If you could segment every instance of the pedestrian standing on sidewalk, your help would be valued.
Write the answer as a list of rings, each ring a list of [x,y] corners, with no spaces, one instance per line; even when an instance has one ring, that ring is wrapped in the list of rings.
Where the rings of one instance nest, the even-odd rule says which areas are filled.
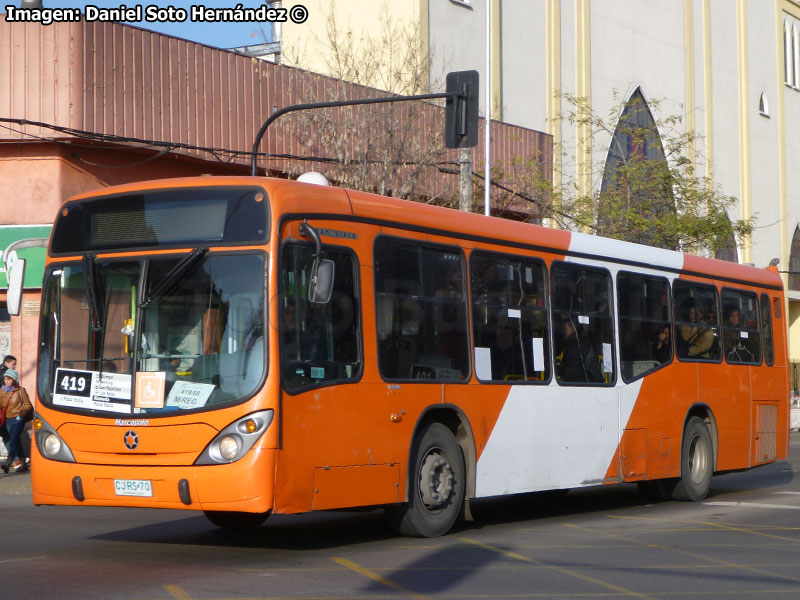
[[[2,378],[5,372],[9,369],[16,369],[17,360],[14,356],[9,354],[4,357],[3,362],[0,366],[0,385],[2,382]],[[5,425],[4,418],[0,418],[0,439],[2,439],[3,446],[7,449],[9,438],[8,431]]]
[[[8,369],[12,369],[16,370],[17,360],[15,356],[9,354],[4,357],[2,365],[0,365],[0,376],[1,378]]]
[[[8,431],[8,453],[7,462],[0,466],[5,473],[12,469],[16,471],[27,471],[27,466],[21,441],[21,435],[27,422],[33,411],[26,389],[19,385],[19,375],[15,369],[7,369],[3,375],[3,382],[0,388],[0,413],[5,413],[5,424]]]

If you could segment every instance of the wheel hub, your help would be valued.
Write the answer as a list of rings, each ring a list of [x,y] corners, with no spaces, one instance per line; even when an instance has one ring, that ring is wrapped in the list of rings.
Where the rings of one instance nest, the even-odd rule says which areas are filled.
[[[696,437],[692,442],[689,456],[690,470],[690,478],[694,483],[698,483],[702,482],[705,473],[707,469],[707,463],[709,459],[708,454],[708,450],[702,439]]]
[[[445,457],[438,452],[431,451],[426,455],[420,467],[420,496],[427,509],[438,509],[445,505],[449,500],[453,492],[454,474],[451,466]]]

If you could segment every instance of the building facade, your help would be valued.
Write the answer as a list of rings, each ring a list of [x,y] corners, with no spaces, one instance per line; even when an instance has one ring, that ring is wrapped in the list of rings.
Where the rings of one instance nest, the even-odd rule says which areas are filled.
[[[593,139],[561,117],[571,109],[563,94],[586,98],[594,114],[605,115],[637,94],[650,104],[656,122],[671,114],[683,117],[679,126],[699,137],[687,150],[699,173],[707,175],[722,193],[738,199],[729,212],[731,220],[755,218],[755,230],[750,239],[739,239],[727,258],[763,267],[777,257],[787,287],[790,358],[795,364],[791,387],[798,389],[797,364],[800,358],[800,138],[795,133],[800,130],[800,2],[793,0],[602,0],[389,0],[354,0],[331,2],[303,0],[310,12],[309,27],[286,25],[283,31],[284,46],[304,48],[304,55],[316,57],[307,66],[324,72],[329,15],[333,14],[342,31],[348,27],[355,38],[380,35],[378,11],[389,11],[393,18],[418,31],[417,42],[431,56],[430,80],[435,88],[442,72],[476,68],[484,81],[487,43],[486,10],[490,11],[492,117],[512,124],[547,131],[581,175],[574,179],[583,193],[601,187],[601,173],[592,174],[581,163],[603,161],[610,151],[611,135]],[[485,93],[481,85],[481,103],[485,108]]]

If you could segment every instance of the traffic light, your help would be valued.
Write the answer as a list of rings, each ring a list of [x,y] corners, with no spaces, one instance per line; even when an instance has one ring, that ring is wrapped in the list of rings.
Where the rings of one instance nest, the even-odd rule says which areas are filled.
[[[446,77],[446,91],[448,95],[446,99],[445,132],[445,143],[447,148],[458,148],[473,147],[477,144],[478,130],[479,75],[476,70],[449,72]]]

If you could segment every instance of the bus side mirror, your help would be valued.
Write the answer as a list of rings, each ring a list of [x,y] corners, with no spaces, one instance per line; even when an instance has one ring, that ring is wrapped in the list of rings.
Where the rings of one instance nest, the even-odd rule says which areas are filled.
[[[7,275],[8,282],[7,303],[7,309],[10,315],[19,315],[23,287],[25,268],[25,259],[17,258],[9,268]]]
[[[309,302],[317,304],[327,304],[330,300],[333,288],[335,265],[333,260],[325,259],[315,258],[311,271],[308,292],[308,298]]]

